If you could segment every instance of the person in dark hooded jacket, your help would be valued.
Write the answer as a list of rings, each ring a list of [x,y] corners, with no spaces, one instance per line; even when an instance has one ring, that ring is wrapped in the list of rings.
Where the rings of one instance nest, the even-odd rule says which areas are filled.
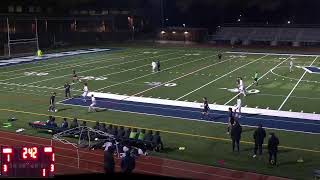
[[[279,141],[278,137],[276,137],[274,133],[270,133],[269,139],[268,141],[268,145],[269,159],[269,163],[273,165],[277,165],[277,157]]]
[[[133,173],[132,172],[135,168],[135,158],[130,154],[130,150],[128,151],[126,151],[125,157],[122,158],[121,163],[121,169],[122,173],[129,174]]]
[[[113,174],[115,171],[115,162],[113,154],[113,148],[111,147],[109,147],[108,150],[104,151],[104,169],[106,174]]]
[[[254,153],[253,158],[255,158],[257,154],[257,151],[259,151],[259,155],[262,155],[262,147],[264,140],[266,136],[266,131],[263,129],[261,124],[259,124],[257,129],[255,131],[253,135],[254,141],[255,142]]]
[[[233,152],[234,152],[235,146],[236,144],[237,148],[237,152],[239,152],[239,148],[240,150],[239,145],[240,141],[242,132],[242,128],[238,121],[235,121],[234,125],[232,125],[231,131],[232,147]]]

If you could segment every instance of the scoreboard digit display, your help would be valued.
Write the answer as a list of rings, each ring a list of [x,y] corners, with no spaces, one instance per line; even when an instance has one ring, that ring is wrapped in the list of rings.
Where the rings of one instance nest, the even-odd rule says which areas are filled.
[[[5,146],[1,146],[1,177],[53,177],[55,170],[55,155],[52,147],[34,146],[23,146],[17,147]]]

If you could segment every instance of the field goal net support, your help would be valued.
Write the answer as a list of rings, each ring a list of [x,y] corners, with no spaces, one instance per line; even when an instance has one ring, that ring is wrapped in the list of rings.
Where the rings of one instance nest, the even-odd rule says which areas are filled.
[[[63,163],[67,163],[70,166],[83,169],[98,169],[97,171],[101,170],[103,166],[102,162],[94,161],[96,154],[85,152],[95,146],[96,144],[100,143],[100,145],[104,144],[105,142],[109,142],[114,141],[116,146],[115,152],[118,157],[120,156],[118,145],[119,144],[114,136],[110,134],[85,126],[80,126],[75,128],[64,131],[53,135],[51,142],[51,146],[55,148],[59,152],[64,155],[60,155],[64,159]],[[78,164],[75,167],[74,164]],[[104,158],[99,158],[102,159]]]
[[[14,57],[30,55],[35,55],[38,50],[40,49],[39,47],[38,26],[38,21],[35,17],[33,20],[24,20],[22,19],[18,20],[13,18],[13,19],[6,18],[7,40],[7,44],[4,45],[5,48],[4,55],[9,58]],[[17,29],[19,30],[23,29],[25,33],[16,33]]]

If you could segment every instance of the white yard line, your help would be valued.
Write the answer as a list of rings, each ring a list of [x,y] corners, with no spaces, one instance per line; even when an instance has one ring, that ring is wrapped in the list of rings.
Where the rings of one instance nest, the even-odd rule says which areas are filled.
[[[120,57],[118,57],[116,58],[107,59],[103,58],[93,60],[87,63],[77,63],[65,66],[62,68],[51,68],[51,67],[47,69],[52,69],[53,70],[45,71],[46,69],[43,69],[40,71],[48,73],[49,72],[53,72],[71,68],[75,66],[80,67],[85,66],[83,65],[94,64],[104,62],[109,62],[115,60],[119,60],[123,59]],[[12,78],[4,79],[5,80],[0,80],[1,82],[6,81],[16,79],[27,77],[25,75],[24,76],[20,76]],[[134,57],[144,55],[141,53],[139,53],[135,55],[129,54],[127,56],[123,56],[126,58],[127,57]],[[174,54],[173,52],[172,54]],[[129,60],[128,62],[130,62]]]
[[[90,69],[83,71],[76,72],[79,74],[79,73],[83,73],[92,71],[96,70],[110,67],[115,66],[117,66],[130,63],[140,61],[146,60],[147,59],[159,57],[169,55],[175,54],[178,52],[174,52],[174,53],[165,54],[156,56],[148,57],[144,58],[131,61],[123,62],[124,63],[113,64],[106,66],[99,67]],[[34,84],[42,82],[51,80],[56,79],[62,78],[67,76],[71,76],[73,74],[68,74],[64,75],[55,77],[42,80],[33,82],[32,83],[28,83],[27,85]],[[132,56],[127,56],[130,57]]]
[[[94,90],[97,91],[101,91],[101,90],[116,86],[127,83],[128,82],[129,82],[139,79],[149,76],[160,73],[158,72],[154,72],[152,73],[151,73],[141,76],[131,79],[130,79],[126,81],[111,85],[101,88]],[[216,54],[203,58],[197,59],[192,61],[188,61],[188,62],[176,65],[162,70],[163,71],[164,71],[178,67],[182,66],[186,64],[188,64],[199,61],[215,56]]]
[[[278,110],[281,110],[284,105],[287,101],[296,88],[298,86],[300,82],[304,77],[307,72],[306,70],[301,77],[293,88],[287,96],[286,98],[279,107]],[[316,56],[316,57],[312,62],[310,65],[311,67],[313,63],[317,60],[318,56]]]
[[[293,56],[290,56],[284,60],[272,68],[264,74],[259,78],[258,77],[258,81],[264,77],[268,74],[273,70],[280,66],[282,64],[286,61],[292,57]],[[237,98],[237,96],[241,93],[239,93],[225,103],[223,104],[226,105],[232,101]],[[246,89],[250,88],[254,83],[251,83],[250,85],[246,87]]]
[[[269,55],[265,55],[255,60],[241,66],[221,76],[201,86],[200,87],[193,90],[178,98],[175,100],[179,100],[199,90],[213,83],[214,82],[215,82],[220,79],[223,78],[228,75],[246,66],[251,64],[264,58],[268,56]]]

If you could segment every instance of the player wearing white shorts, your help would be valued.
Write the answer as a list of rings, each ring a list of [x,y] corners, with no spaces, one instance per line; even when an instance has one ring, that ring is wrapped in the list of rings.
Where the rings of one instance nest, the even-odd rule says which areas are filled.
[[[293,63],[292,58],[289,63],[289,68],[291,73],[293,70]]]
[[[153,60],[151,64],[152,68],[152,72],[156,72],[157,67],[157,63],[154,61]]]
[[[242,101],[239,95],[238,97],[236,106],[234,110],[235,114],[238,110],[238,116],[240,119],[241,115],[241,111]]]
[[[88,112],[96,111],[95,110],[94,106],[96,106],[96,100],[93,94],[91,96],[91,104],[88,109]]]
[[[240,78],[239,83],[239,88],[240,94],[244,94],[242,95],[246,96],[245,91],[244,83],[242,79],[243,78]]]
[[[89,92],[88,86],[86,82],[84,85],[83,92],[83,94],[82,94],[84,102],[86,102],[86,98]]]

